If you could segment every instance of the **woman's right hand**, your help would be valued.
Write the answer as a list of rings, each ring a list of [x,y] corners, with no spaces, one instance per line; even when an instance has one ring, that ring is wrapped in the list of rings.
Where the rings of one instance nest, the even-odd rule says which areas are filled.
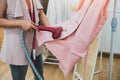
[[[36,26],[35,28],[35,23],[31,22],[32,21],[23,20],[19,20],[19,26],[26,31],[31,30],[38,30]]]

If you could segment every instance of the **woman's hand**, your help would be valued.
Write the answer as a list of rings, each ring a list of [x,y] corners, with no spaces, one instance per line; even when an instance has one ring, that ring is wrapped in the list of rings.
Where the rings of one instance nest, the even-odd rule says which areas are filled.
[[[25,20],[19,20],[19,26],[26,31],[31,30],[38,30],[36,26],[35,28],[35,24],[33,22]]]

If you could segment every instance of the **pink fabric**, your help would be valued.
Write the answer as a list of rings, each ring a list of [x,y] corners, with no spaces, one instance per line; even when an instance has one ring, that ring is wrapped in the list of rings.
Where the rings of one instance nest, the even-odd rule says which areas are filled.
[[[85,57],[87,54],[89,46],[98,34],[100,31],[104,23],[107,18],[106,9],[109,2],[109,0],[81,0],[79,1],[83,2],[81,7],[72,15],[72,18],[67,21],[57,25],[62,26],[64,30],[60,39],[56,40],[53,40],[49,34],[48,32],[41,32],[39,35],[39,32],[37,38],[39,46],[41,46],[41,44],[45,43],[46,46],[53,54],[59,61],[59,66],[62,71],[63,71],[65,76],[70,72],[76,63],[79,59],[81,57]]]
[[[89,3],[88,1],[80,0],[81,2],[79,3],[84,2],[80,5],[84,5],[80,8],[79,7],[80,10],[76,12],[74,12],[71,18],[67,21],[63,22],[59,24],[56,24],[55,27],[58,26],[62,26],[63,30],[61,37],[59,39],[65,38],[66,37],[73,33],[77,28],[81,22],[84,17],[86,13],[88,8],[89,8],[90,2],[93,0],[89,0]],[[54,40],[52,37],[52,34],[49,32],[44,31],[40,31],[40,33],[39,31],[37,37],[39,41],[38,40],[38,45],[41,46],[44,42]],[[52,27],[54,27],[53,25]]]

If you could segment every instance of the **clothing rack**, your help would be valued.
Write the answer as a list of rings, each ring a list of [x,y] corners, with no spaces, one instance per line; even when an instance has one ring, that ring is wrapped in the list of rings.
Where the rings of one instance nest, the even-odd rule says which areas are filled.
[[[71,80],[93,80],[93,79],[95,72],[95,67],[97,59],[98,53],[98,46],[100,43],[100,39],[97,37],[92,43],[89,48],[88,54],[87,57],[87,61],[86,62],[83,60],[85,59],[80,59],[78,63],[75,65],[73,75],[73,79]],[[85,74],[86,74],[84,78],[84,69],[85,71],[86,69],[86,73]],[[86,63],[87,63],[86,66],[85,66],[85,62]],[[83,67],[87,67],[85,68]]]
[[[52,55],[51,55],[47,56],[47,58],[42,62],[45,64],[49,64],[58,65],[58,60]]]

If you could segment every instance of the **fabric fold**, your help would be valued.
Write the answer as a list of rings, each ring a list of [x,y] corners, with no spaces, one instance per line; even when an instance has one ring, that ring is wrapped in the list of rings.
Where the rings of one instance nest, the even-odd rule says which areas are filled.
[[[81,56],[82,58],[86,57],[88,50],[88,49],[90,45],[96,37],[100,31],[104,24],[107,18],[107,15],[102,15],[104,14],[108,14],[106,13],[108,2],[109,4],[109,0],[81,0],[84,2],[79,10],[75,12],[69,20],[60,24],[56,24],[59,26],[63,27],[64,30],[62,34],[61,38],[60,38],[56,40],[51,39],[51,35],[47,32],[44,32],[44,34],[39,34],[37,35],[41,35],[37,37],[38,44],[40,47],[43,42],[44,42],[48,50],[50,50],[53,55],[59,60],[59,66],[60,68],[63,72],[65,76],[70,72],[76,63],[80,58]],[[45,43],[44,41],[45,38]],[[46,37],[43,37],[44,36]]]

